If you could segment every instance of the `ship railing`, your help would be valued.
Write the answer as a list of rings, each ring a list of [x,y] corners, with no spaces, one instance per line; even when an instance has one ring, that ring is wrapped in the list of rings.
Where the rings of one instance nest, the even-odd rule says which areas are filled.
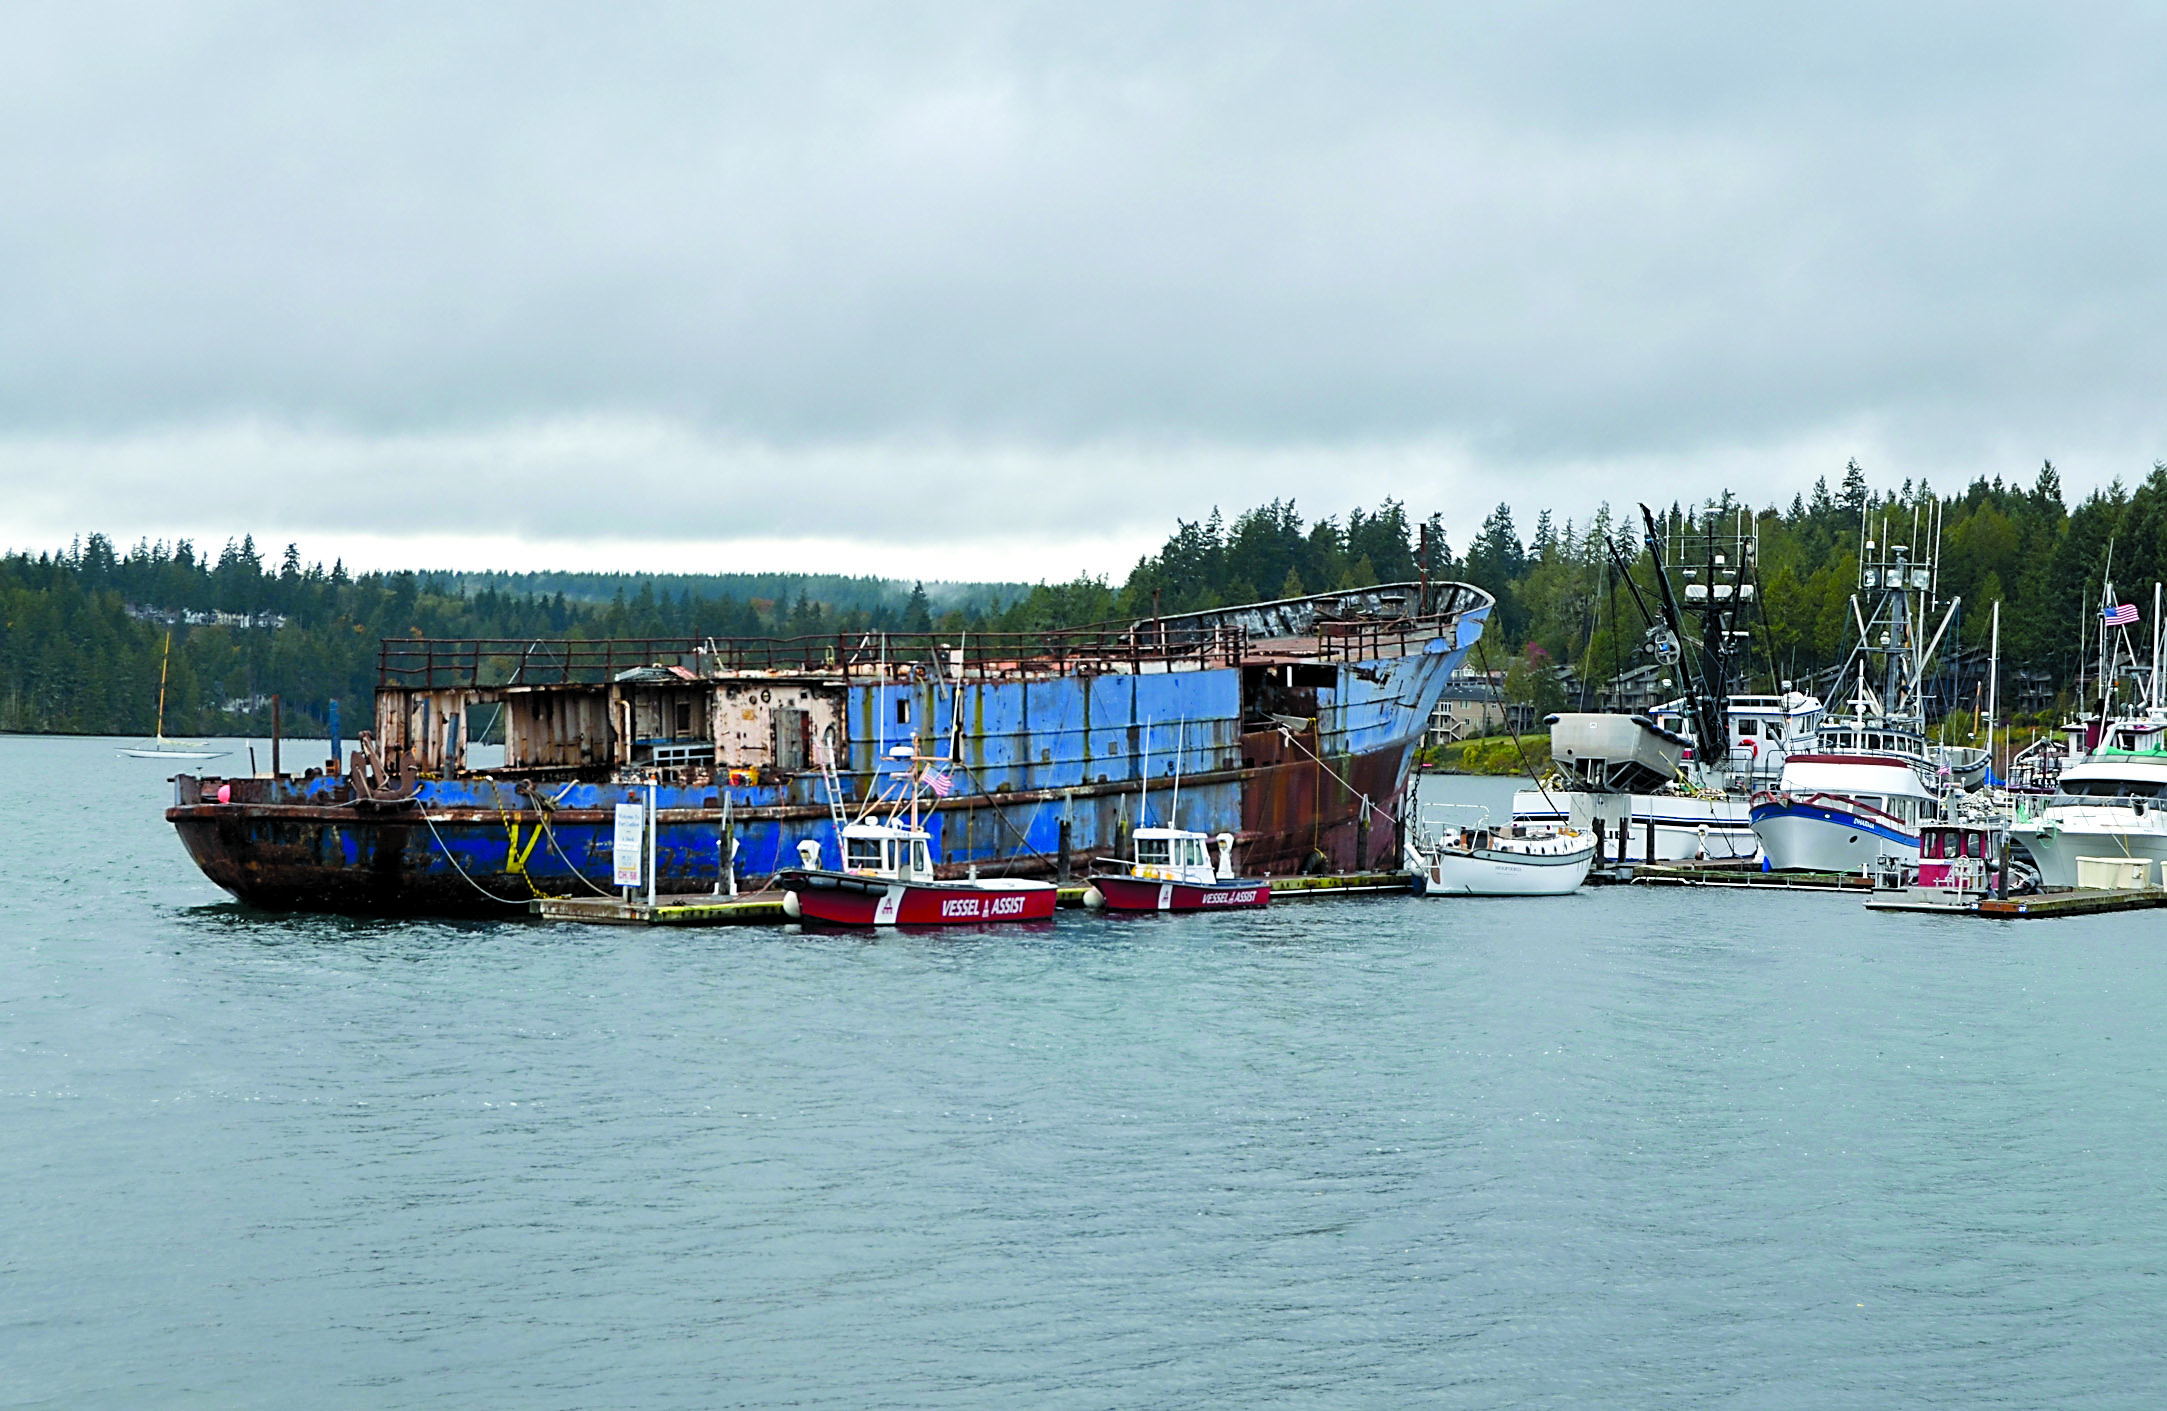
[[[784,638],[651,637],[623,638],[386,638],[380,644],[377,684],[379,690],[502,689],[522,686],[607,685],[625,672],[657,666],[685,668],[697,679],[754,673],[840,678],[846,684],[928,678],[949,682],[1130,671],[1192,670],[1237,665],[1250,651],[1249,634],[1231,626],[1192,641],[1122,626],[998,633],[855,632]]]

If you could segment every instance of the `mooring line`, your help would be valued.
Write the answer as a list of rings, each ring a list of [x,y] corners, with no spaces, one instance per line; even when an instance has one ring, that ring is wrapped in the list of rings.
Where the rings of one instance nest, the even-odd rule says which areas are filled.
[[[506,899],[489,892],[467,874],[442,838],[433,820],[424,809],[422,815],[445,858],[455,872],[472,888],[489,899],[507,905],[524,908],[528,905],[523,901]]]

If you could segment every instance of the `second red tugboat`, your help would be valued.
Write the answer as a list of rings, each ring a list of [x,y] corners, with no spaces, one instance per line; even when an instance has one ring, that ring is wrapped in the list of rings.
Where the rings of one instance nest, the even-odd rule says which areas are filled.
[[[1231,876],[1232,834],[1221,833],[1218,838],[1220,861],[1216,872],[1210,864],[1205,834],[1172,828],[1138,828],[1134,834],[1132,861],[1111,863],[1123,871],[1100,870],[1091,874],[1085,905],[1117,911],[1206,911],[1268,906],[1272,889],[1266,879]]]

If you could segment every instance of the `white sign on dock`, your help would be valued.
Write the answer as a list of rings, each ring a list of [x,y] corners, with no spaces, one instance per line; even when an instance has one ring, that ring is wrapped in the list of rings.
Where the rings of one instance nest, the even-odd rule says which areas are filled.
[[[613,885],[637,887],[643,881],[644,840],[644,806],[636,803],[620,803],[615,806],[613,849]]]

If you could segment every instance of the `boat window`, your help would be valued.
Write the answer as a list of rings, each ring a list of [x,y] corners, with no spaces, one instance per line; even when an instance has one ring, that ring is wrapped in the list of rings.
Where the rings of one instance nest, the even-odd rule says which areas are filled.
[[[1747,719],[1739,722],[1739,734],[1741,738],[1750,739],[1755,738],[1757,733],[1757,722]]]
[[[2063,779],[2054,805],[2117,803],[2127,806],[2133,800],[2167,798],[2167,785],[2138,780],[2106,779],[2071,780]]]
[[[879,870],[882,862],[880,841],[876,839],[850,838],[846,840],[846,870]]]
[[[1943,836],[1937,829],[1923,834],[1921,840],[1921,857],[1931,860],[1943,857]]]
[[[930,865],[928,844],[923,840],[915,840],[912,844],[912,857],[913,873],[923,876],[930,876],[932,870]]]
[[[1168,840],[1161,838],[1139,838],[1136,843],[1136,860],[1141,865],[1167,865],[1169,861],[1169,853]]]
[[[898,695],[895,700],[896,714],[896,724],[910,724],[910,699],[906,696]]]
[[[1973,858],[1983,858],[1983,839],[1980,833],[1973,831],[1965,834],[1965,842],[1966,856]]]
[[[1769,738],[1780,739],[1784,737],[1784,729],[1781,721],[1769,721],[1766,733]]]

